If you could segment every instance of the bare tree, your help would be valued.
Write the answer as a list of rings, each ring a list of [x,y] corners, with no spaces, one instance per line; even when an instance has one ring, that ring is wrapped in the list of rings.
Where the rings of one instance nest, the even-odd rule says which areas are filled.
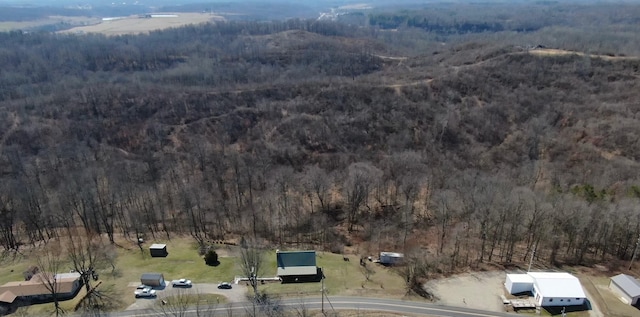
[[[62,269],[63,262],[62,249],[59,243],[57,241],[49,244],[46,247],[38,256],[36,261],[37,265],[40,270],[39,276],[33,278],[39,278],[41,283],[51,295],[54,305],[54,313],[57,317],[65,313],[64,309],[60,307],[59,296],[59,291],[58,280],[56,276]]]
[[[321,211],[325,210],[330,202],[329,199],[329,191],[331,188],[331,179],[324,169],[314,165],[307,169],[303,182],[305,193],[309,200],[311,207],[311,213],[313,214],[315,210],[313,203],[316,198],[320,206],[319,209]]]
[[[174,317],[196,316],[199,317],[211,317],[215,316],[215,309],[219,302],[214,303],[198,292],[190,291],[192,290],[179,289],[169,297],[160,300],[153,310],[157,316]]]
[[[344,189],[348,207],[347,219],[348,223],[348,230],[353,231],[354,227],[358,220],[358,214],[362,206],[366,204],[372,187],[379,179],[382,174],[380,170],[368,163],[354,163],[349,166],[347,172],[347,177],[344,184]]]
[[[264,268],[264,256],[263,251],[259,249],[257,244],[254,239],[248,239],[250,240],[245,240],[247,244],[241,247],[240,254],[239,264],[242,274],[250,279],[251,285],[253,289],[255,296],[258,296],[257,284],[256,279],[261,275]]]

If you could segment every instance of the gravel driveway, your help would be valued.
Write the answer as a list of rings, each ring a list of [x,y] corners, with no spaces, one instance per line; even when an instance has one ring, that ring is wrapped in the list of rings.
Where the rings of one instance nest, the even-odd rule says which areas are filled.
[[[190,288],[181,288],[179,287],[173,288],[169,283],[164,290],[157,290],[157,298],[137,298],[135,303],[129,306],[126,310],[146,309],[154,306],[157,301],[167,297],[173,296],[183,292],[190,294],[217,294],[225,296],[229,303],[234,303],[246,301],[247,287],[243,285],[239,285],[233,284],[233,289],[218,289],[217,284],[211,283],[199,283],[194,285]],[[134,296],[132,292],[131,296]]]

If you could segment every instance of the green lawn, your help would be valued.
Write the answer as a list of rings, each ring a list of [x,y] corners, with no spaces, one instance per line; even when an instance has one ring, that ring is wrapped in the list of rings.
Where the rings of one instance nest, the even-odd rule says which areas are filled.
[[[140,275],[147,272],[162,272],[167,281],[180,278],[189,278],[195,283],[217,283],[223,281],[233,281],[234,277],[242,275],[235,255],[239,253],[236,246],[218,245],[218,249],[220,265],[215,267],[207,266],[197,251],[197,244],[189,237],[177,237],[166,241],[159,240],[145,242],[143,254],[134,242],[126,241],[119,241],[118,254],[115,273],[113,275],[110,268],[99,270],[101,284],[98,289],[109,296],[115,308],[123,309],[136,301],[133,295],[134,285],[140,284]],[[325,289],[329,295],[381,296],[399,298],[404,295],[404,284],[400,276],[391,269],[367,261],[367,266],[371,269],[370,280],[366,280],[357,256],[350,256],[350,261],[344,261],[342,255],[322,252],[318,252],[317,265],[323,268],[325,276]],[[22,271],[34,264],[29,253],[12,258],[3,258],[0,263],[0,283],[23,280]],[[293,294],[313,296],[320,295],[321,283],[282,284],[278,283],[268,283],[259,286],[260,291],[282,295]],[[265,262],[261,277],[274,277],[276,273],[276,254],[274,250],[264,252]],[[153,258],[149,256],[148,247],[151,243],[167,243],[168,256],[164,258]],[[53,306],[40,305],[30,308],[38,312],[45,311]],[[70,308],[76,305],[70,303]]]
[[[112,275],[109,268],[101,273],[101,278],[104,282],[104,287],[110,289],[114,296],[120,299],[122,308],[134,303],[133,288],[128,285],[140,283],[140,276],[144,273],[155,272],[164,274],[165,280],[170,281],[174,279],[185,278],[190,279],[195,283],[217,283],[223,281],[232,281],[236,275],[241,274],[234,257],[219,257],[220,265],[214,267],[206,265],[203,258],[198,254],[197,244],[189,238],[174,238],[169,241],[155,241],[144,244],[144,253],[141,253],[139,248],[132,243],[120,243],[124,248],[119,248],[116,274]],[[153,243],[167,243],[168,257],[151,258],[147,247]],[[229,246],[220,245],[220,249],[225,249]]]
[[[371,269],[370,280],[367,280],[359,263],[359,258],[355,256],[350,256],[350,261],[344,261],[342,255],[323,252],[317,252],[317,265],[322,268],[325,276],[325,288],[328,295],[382,296],[399,298],[405,295],[404,283],[401,277],[392,269],[367,261],[367,267]],[[321,283],[294,283],[290,284],[268,283],[259,287],[261,291],[274,294],[302,294],[315,295],[321,292]],[[265,276],[276,276],[276,255],[274,251],[266,254],[267,264],[265,272]]]

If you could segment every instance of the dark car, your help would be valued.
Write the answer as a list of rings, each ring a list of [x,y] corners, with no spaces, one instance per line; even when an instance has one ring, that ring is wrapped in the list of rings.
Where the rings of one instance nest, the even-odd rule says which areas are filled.
[[[226,282],[221,282],[223,283],[219,283],[217,287],[219,288],[217,289],[232,289],[232,285],[231,284]]]

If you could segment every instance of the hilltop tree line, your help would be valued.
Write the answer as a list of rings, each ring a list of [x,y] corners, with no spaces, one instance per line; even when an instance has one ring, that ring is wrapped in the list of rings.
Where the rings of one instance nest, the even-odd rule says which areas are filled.
[[[132,240],[142,235],[169,239],[177,234],[188,234],[200,243],[240,236],[262,237],[276,246],[296,245],[340,252],[356,243],[369,253],[391,248],[417,254],[425,247],[438,270],[448,272],[485,262],[523,262],[535,249],[538,262],[551,265],[607,262],[614,266],[631,257],[640,229],[638,202],[637,90],[638,59],[602,59],[585,55],[540,56],[486,36],[465,44],[444,46],[428,54],[391,59],[383,54],[399,49],[369,30],[336,23],[299,20],[268,23],[220,23],[158,31],[146,35],[117,37],[11,33],[0,34],[3,48],[0,52],[0,188],[0,243],[6,251],[53,239],[66,230],[79,227],[113,241],[120,235]]]

